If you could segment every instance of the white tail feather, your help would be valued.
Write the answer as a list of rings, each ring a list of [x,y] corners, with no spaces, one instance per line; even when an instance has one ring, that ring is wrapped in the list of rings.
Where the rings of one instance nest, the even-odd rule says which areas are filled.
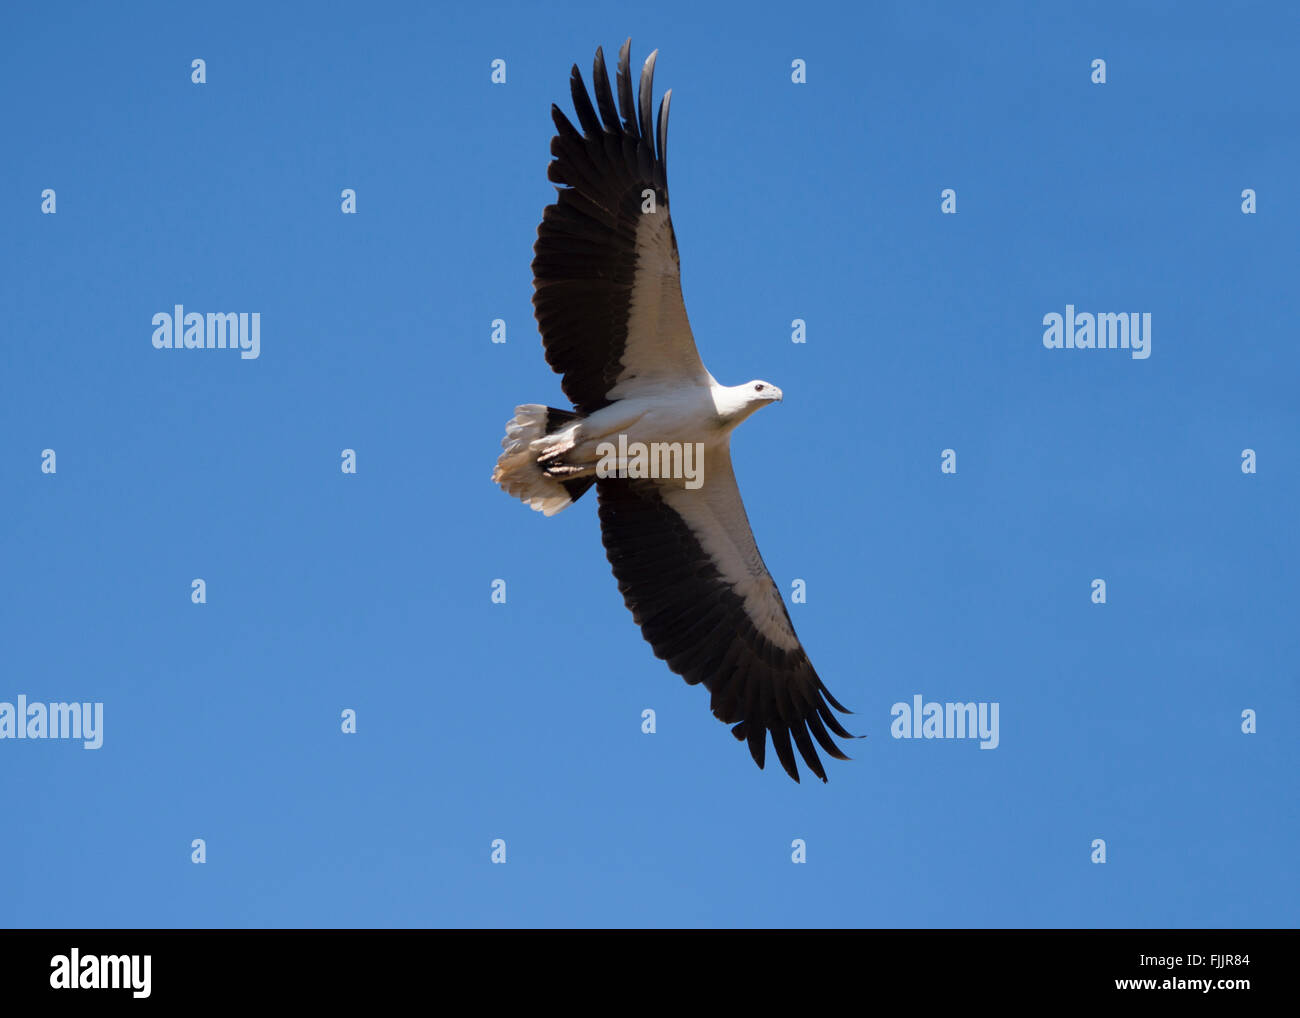
[[[538,457],[551,449],[554,443],[547,441],[546,427],[548,415],[548,407],[532,404],[517,406],[514,418],[506,425],[506,434],[501,443],[504,450],[497,462],[491,479],[508,493],[548,517],[556,514],[571,504],[571,497],[560,482],[548,476],[537,463]]]

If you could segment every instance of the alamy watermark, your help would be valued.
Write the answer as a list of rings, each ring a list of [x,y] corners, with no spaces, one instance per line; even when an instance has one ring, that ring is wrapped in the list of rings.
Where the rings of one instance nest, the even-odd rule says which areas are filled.
[[[65,739],[82,740],[84,749],[99,749],[103,741],[103,703],[28,702],[26,694],[19,694],[16,703],[0,701],[0,739]]]
[[[79,949],[74,947],[66,954],[54,955],[50,961],[51,972],[49,982],[51,989],[131,989],[133,998],[148,998],[151,993],[151,955],[82,955]]]
[[[685,488],[695,490],[703,485],[704,443],[628,442],[626,434],[618,434],[618,443],[602,442],[596,448],[600,459],[595,469],[598,478],[620,478],[683,479]]]
[[[175,305],[172,312],[159,312],[152,317],[152,324],[156,327],[152,336],[152,345],[157,349],[239,349],[241,359],[257,359],[260,354],[260,313],[213,313],[185,312],[183,305]]]
[[[1052,311],[1044,316],[1042,322],[1047,327],[1043,334],[1043,346],[1048,349],[1129,349],[1133,359],[1148,359],[1151,353],[1152,314],[1148,312],[1116,313],[1075,312],[1075,305],[1067,304],[1064,315]]]
[[[892,705],[891,714],[894,719],[891,725],[891,735],[896,739],[980,739],[980,749],[995,749],[999,744],[999,702],[993,702],[924,702],[921,694],[915,694],[911,703],[899,702]]]

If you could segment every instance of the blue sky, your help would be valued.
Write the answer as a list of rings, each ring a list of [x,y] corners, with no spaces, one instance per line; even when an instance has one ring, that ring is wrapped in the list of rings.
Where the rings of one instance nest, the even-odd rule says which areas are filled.
[[[3,926],[1294,926],[1297,921],[1297,469],[1297,13],[1288,5],[958,5],[666,4],[620,5],[317,5],[56,5],[6,14],[3,49],[3,369],[0,393],[4,661],[0,699],[103,702],[104,745],[1,740]],[[757,540],[782,591],[805,579],[808,603],[789,606],[809,655],[861,738],[823,784],[758,770],[693,689],[653,656],[624,608],[600,545],[593,497],[545,520],[489,483],[503,428],[517,402],[564,403],[531,319],[531,245],[545,204],[551,101],[568,110],[567,71],[632,35],[635,61],[659,48],[657,91],[673,88],[669,175],[687,306],[705,363],[725,383],[765,377],[786,395],[737,431],[732,453]],[[151,316],[174,306],[261,313],[261,356],[153,349]],[[923,699],[999,704],[1000,744],[891,738],[891,705]],[[1077,310],[1152,314],[1152,354],[1043,348],[1044,315]],[[341,189],[356,189],[358,214],[340,214]],[[342,449],[357,450],[357,474],[340,472]],[[190,603],[193,578],[207,581],[207,604]],[[956,190],[957,214],[940,213],[942,189]],[[790,342],[792,319],[807,320],[807,343]]]

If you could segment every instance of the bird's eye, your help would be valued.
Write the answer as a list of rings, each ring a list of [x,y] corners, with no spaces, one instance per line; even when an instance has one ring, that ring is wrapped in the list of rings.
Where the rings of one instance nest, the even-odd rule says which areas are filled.
[[[755,392],[761,392],[766,386],[759,384],[755,386]]]

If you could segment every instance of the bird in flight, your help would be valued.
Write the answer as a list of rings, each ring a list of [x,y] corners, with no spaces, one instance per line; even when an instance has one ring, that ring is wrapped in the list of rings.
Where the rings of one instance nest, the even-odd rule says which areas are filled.
[[[492,477],[506,492],[550,517],[596,486],[603,544],[624,601],[656,655],[690,684],[702,684],[711,692],[711,709],[747,747],[761,769],[768,736],[787,775],[799,781],[794,746],[812,773],[827,781],[813,741],[834,758],[847,759],[830,735],[851,738],[830,709],[847,713],[818,677],[794,630],[787,608],[757,549],[729,458],[731,431],[757,410],[783,397],[780,388],[759,379],[733,386],[720,385],[702,364],[687,318],[680,286],[678,250],[670,215],[665,161],[670,90],[651,121],[655,51],[646,60],[635,92],[629,66],[630,39],[619,51],[616,101],[600,48],[595,53],[592,102],[576,64],[569,80],[580,131],[556,105],[548,178],[557,186],[557,200],[545,209],[534,250],[534,306],[548,364],[559,374],[573,411],[533,404],[517,406]]]

